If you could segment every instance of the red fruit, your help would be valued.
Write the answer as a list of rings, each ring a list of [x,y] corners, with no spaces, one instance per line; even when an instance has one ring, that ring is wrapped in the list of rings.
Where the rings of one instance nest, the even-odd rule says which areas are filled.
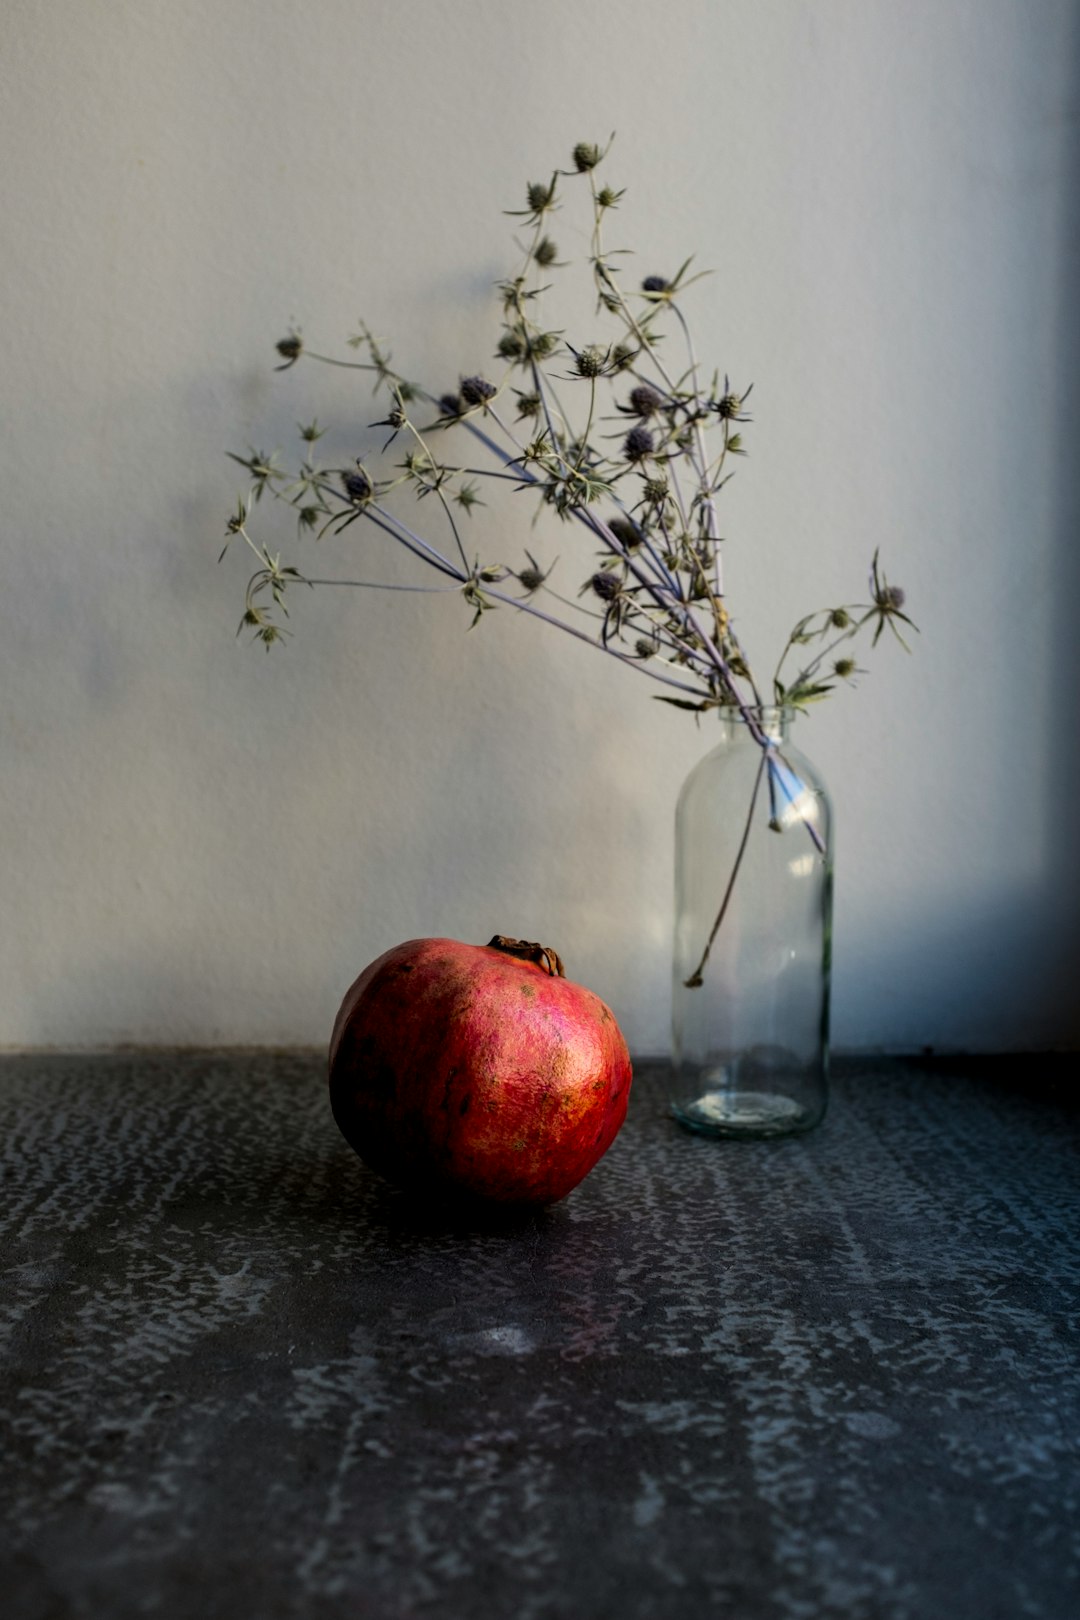
[[[449,1190],[507,1203],[543,1205],[561,1199],[590,1171],[610,1146],[625,1118],[631,1079],[630,1057],[613,1015],[596,994],[564,978],[559,957],[545,948],[496,936],[489,947],[477,947],[446,939],[411,940],[383,954],[360,975],[342,1002],[330,1045],[330,1097],[335,1120],[350,1145],[372,1168],[399,1184],[435,1191]]]

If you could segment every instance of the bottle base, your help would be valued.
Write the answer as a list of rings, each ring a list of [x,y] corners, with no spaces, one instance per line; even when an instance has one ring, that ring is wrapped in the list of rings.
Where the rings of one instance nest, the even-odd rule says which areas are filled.
[[[716,1137],[753,1139],[798,1134],[814,1127],[823,1115],[820,1108],[810,1109],[782,1093],[757,1091],[707,1091],[696,1099],[671,1103],[671,1113],[680,1124],[695,1133]]]

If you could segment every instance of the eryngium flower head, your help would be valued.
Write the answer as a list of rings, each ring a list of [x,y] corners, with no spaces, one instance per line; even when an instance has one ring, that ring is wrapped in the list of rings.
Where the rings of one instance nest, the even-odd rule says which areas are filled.
[[[527,188],[527,200],[529,209],[538,215],[553,205],[555,191],[555,182],[551,181],[548,185],[541,182],[530,183]]]
[[[494,396],[497,391],[496,386],[481,376],[476,375],[463,379],[460,386],[460,393],[463,400],[470,406],[481,405]]]
[[[902,588],[889,584],[880,570],[877,550],[875,550],[870,573],[871,594],[877,621],[872,645],[876,645],[887,624],[907,651],[909,650],[894,621],[898,619],[914,628],[918,628],[902,610],[906,600],[906,594]]]
[[[741,415],[743,403],[743,398],[731,392],[727,392],[721,398],[716,407],[720,418],[730,420],[746,420]]]
[[[670,282],[665,278],[658,275],[650,275],[642,281],[642,292],[657,294],[665,292],[670,288]]]
[[[534,556],[526,549],[525,555],[527,556],[529,565],[517,572],[516,577],[527,593],[532,594],[544,584],[551,570],[545,572],[540,566]]]
[[[843,607],[832,610],[829,616],[829,623],[833,628],[842,629],[847,629],[851,623],[850,613]]]
[[[570,349],[574,356],[576,370],[581,377],[593,378],[602,374],[607,358],[606,351],[593,344],[581,351]]]
[[[638,350],[631,345],[624,343],[618,343],[611,349],[610,362],[612,369],[617,371],[625,369],[636,357]]]
[[[557,247],[550,237],[545,236],[538,242],[533,254],[533,258],[538,265],[545,267],[554,264],[557,258]]]
[[[277,370],[287,369],[298,361],[303,349],[303,342],[299,333],[293,332],[276,344],[276,350],[286,363]]]
[[[348,500],[354,504],[361,505],[370,500],[373,493],[373,486],[370,479],[358,462],[356,471],[348,471],[342,474],[342,483]]]
[[[524,335],[520,330],[508,329],[501,336],[497,348],[498,356],[504,359],[511,360],[522,358],[526,351],[526,340]]]
[[[619,581],[613,573],[601,570],[591,577],[589,583],[594,593],[605,602],[611,602],[618,596],[621,588]]]
[[[438,407],[442,415],[450,417],[461,415],[462,410],[462,401],[459,395],[454,393],[445,393],[439,398]]]
[[[572,157],[575,167],[579,173],[589,172],[600,162],[602,154],[598,145],[583,142],[577,144],[573,151]]]
[[[536,359],[544,359],[551,355],[556,349],[558,342],[558,334],[551,332],[534,332],[529,334],[527,347],[529,355]]]
[[[631,461],[640,461],[653,454],[655,446],[653,436],[650,431],[640,425],[631,429],[626,436],[623,447],[625,457]]]
[[[849,657],[846,657],[836,660],[833,666],[834,672],[838,677],[845,679],[849,678],[856,670],[856,664],[854,659]]]
[[[642,544],[643,536],[640,530],[632,520],[622,517],[615,517],[608,522],[608,527],[610,531],[625,549],[634,550]]]
[[[629,395],[629,404],[635,415],[646,419],[656,413],[663,403],[662,396],[648,384],[643,384],[634,388]]]

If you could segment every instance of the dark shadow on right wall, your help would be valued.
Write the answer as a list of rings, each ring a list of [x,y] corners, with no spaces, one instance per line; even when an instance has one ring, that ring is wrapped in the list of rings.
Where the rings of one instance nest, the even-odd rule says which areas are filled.
[[[1062,121],[1061,233],[1059,243],[1056,367],[1047,384],[1053,391],[1056,444],[1055,531],[1052,558],[1055,616],[1049,655],[1051,700],[1046,725],[1045,756],[1048,774],[1046,846],[1050,891],[1048,908],[1057,928],[1056,970],[1047,989],[1055,997],[1055,1045],[1080,1049],[1080,6],[1074,6],[1067,37],[1070,74],[1058,113]]]

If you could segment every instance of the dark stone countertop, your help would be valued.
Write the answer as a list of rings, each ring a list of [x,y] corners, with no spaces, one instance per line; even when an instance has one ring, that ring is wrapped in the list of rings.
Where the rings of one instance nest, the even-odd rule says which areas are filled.
[[[845,1066],[825,1125],[801,1141],[729,1145],[691,1137],[667,1120],[656,1066],[639,1074],[628,1124],[603,1164],[559,1207],[501,1224],[424,1213],[361,1167],[332,1125],[317,1053],[138,1053],[0,1058],[0,1523],[0,1602],[8,1620],[186,1619],[451,1620],[812,1620],[839,1615],[856,1620],[1072,1620],[1080,1611],[1077,1113],[1033,1059],[935,1068],[893,1061]]]

